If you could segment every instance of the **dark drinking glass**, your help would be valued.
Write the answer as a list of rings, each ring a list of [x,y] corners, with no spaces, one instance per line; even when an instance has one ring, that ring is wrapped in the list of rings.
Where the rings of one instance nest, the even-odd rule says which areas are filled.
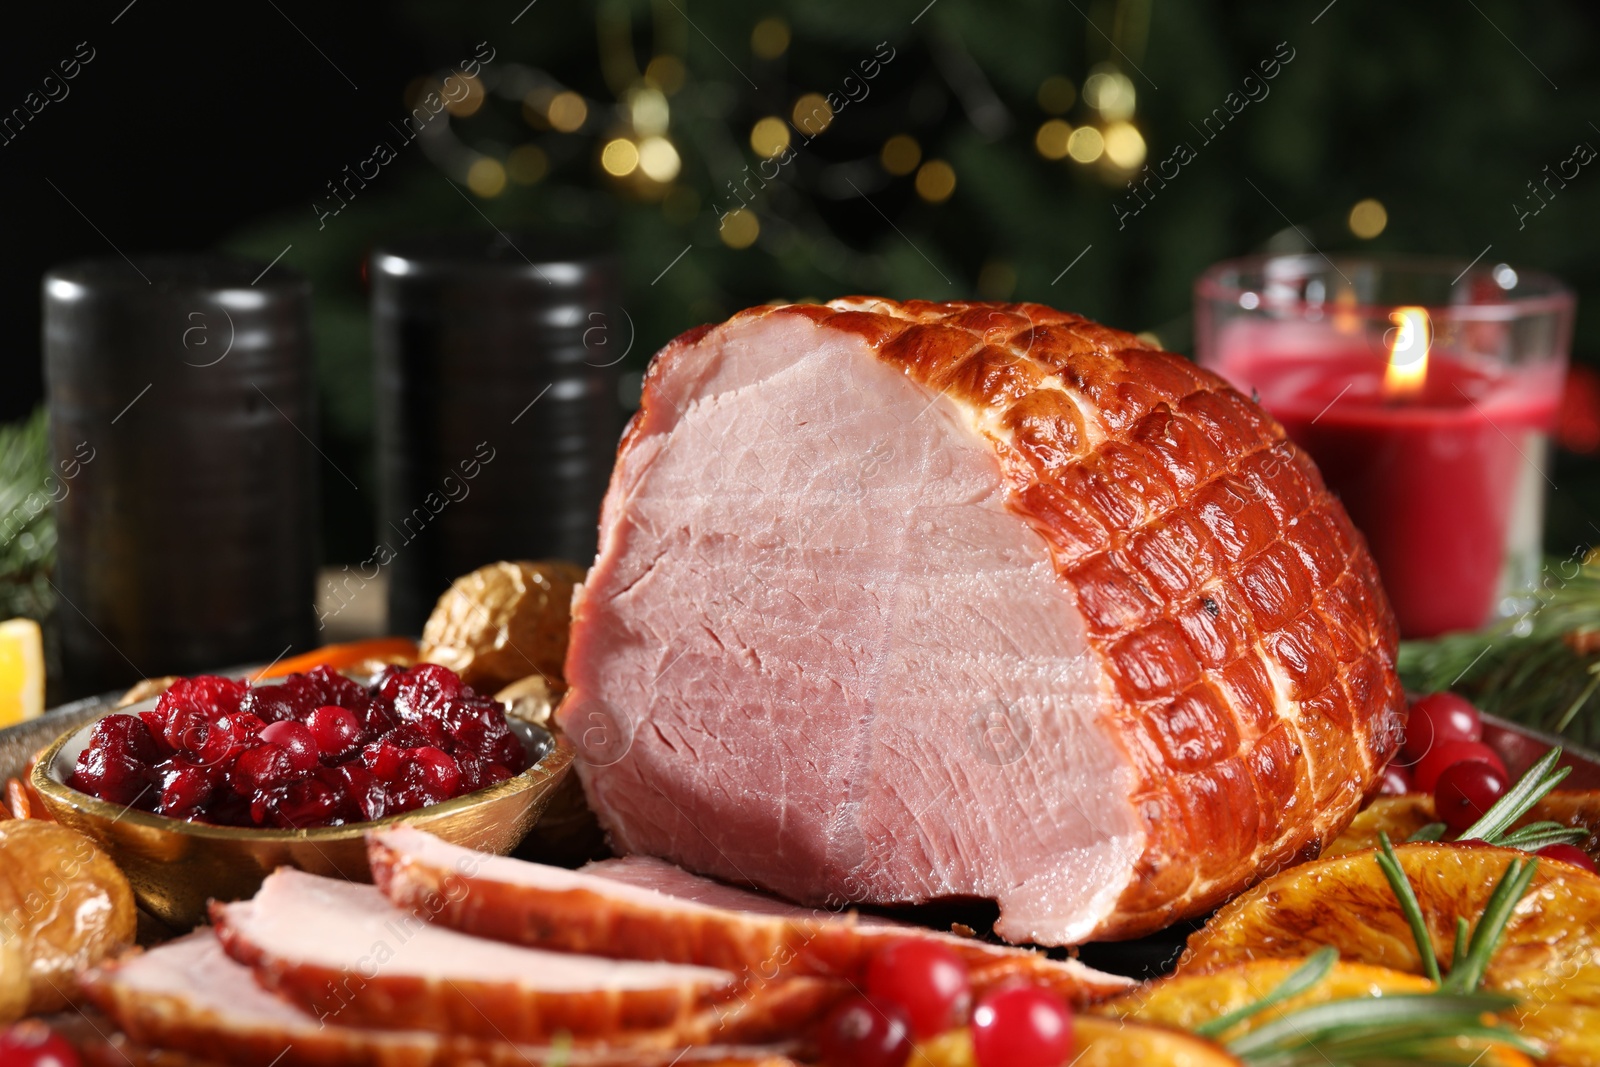
[[[273,659],[312,642],[317,483],[309,282],[286,268],[213,256],[90,260],[50,271],[43,280],[44,346],[59,544],[55,588],[68,693],[104,690],[146,676],[192,673]]]
[[[373,253],[372,268],[381,503],[376,562],[390,567],[389,624],[393,633],[418,633],[437,599],[455,577],[498,559],[562,558],[586,566],[594,560],[599,509],[613,463],[621,425],[617,366],[632,345],[632,323],[617,301],[615,265],[602,254],[533,235],[493,231],[422,236],[393,243]]]

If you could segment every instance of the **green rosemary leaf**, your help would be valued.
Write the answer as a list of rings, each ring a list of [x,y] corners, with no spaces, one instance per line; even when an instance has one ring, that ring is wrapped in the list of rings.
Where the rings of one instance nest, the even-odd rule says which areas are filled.
[[[1381,853],[1376,858],[1395,895],[1400,907],[1410,926],[1422,963],[1425,976],[1437,984],[1441,981],[1440,971],[1432,941],[1413,888],[1397,859],[1387,834],[1380,832]]]
[[[1435,842],[1441,840],[1448,828],[1444,822],[1434,822],[1425,825],[1417,830],[1406,839],[1407,843],[1416,842]]]
[[[1205,1036],[1217,1036],[1240,1022],[1312,988],[1326,976],[1338,959],[1338,950],[1331,946],[1325,946],[1312,954],[1269,993],[1253,1002],[1193,1028],[1195,1033]]]
[[[1494,842],[1500,846],[1534,852],[1549,845],[1558,843],[1578,845],[1588,838],[1589,834],[1587,830],[1549,821],[1542,821],[1529,824],[1501,836]]]
[[[1514,998],[1498,994],[1459,994],[1419,993],[1350,998],[1316,1004],[1282,1016],[1230,1041],[1226,1047],[1237,1056],[1254,1058],[1257,1054],[1287,1051],[1316,1043],[1327,1052],[1330,1039],[1398,1041],[1453,1037],[1482,1026],[1482,1014],[1506,1011],[1516,1005]]]
[[[1492,843],[1568,775],[1571,768],[1555,768],[1563,750],[1556,746],[1530,768],[1528,772],[1475,823],[1459,836],[1457,840],[1482,840]]]
[[[1537,870],[1538,860],[1529,857],[1528,861],[1513,859],[1497,884],[1479,919],[1465,958],[1454,965],[1444,987],[1462,993],[1471,993],[1477,989],[1513,911],[1526,892]]]
[[[1469,952],[1469,939],[1470,923],[1464,916],[1458,916],[1456,920],[1456,931],[1451,960],[1452,974]]]

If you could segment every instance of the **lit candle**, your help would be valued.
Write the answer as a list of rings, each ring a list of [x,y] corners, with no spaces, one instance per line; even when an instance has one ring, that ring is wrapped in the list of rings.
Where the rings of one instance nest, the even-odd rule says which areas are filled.
[[[1425,636],[1482,625],[1531,578],[1538,565],[1547,439],[1556,422],[1572,309],[1571,295],[1548,279],[1520,275],[1503,266],[1463,276],[1456,291],[1449,281],[1462,273],[1456,264],[1315,263],[1298,257],[1215,267],[1199,283],[1199,343],[1202,361],[1261,402],[1312,457],[1367,539],[1405,636]],[[1399,291],[1440,296],[1435,303],[1394,307],[1382,303],[1384,282]],[[1359,278],[1372,291],[1358,294],[1348,278]]]

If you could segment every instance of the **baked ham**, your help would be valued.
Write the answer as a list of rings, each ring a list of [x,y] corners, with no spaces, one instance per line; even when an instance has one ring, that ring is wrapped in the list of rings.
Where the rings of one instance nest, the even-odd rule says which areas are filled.
[[[253,969],[260,984],[320,1019],[347,1026],[415,1029],[517,1042],[546,1042],[560,1035],[583,1040],[658,1030],[689,1045],[707,1042],[712,1028],[725,1039],[745,1040],[752,1024],[784,1034],[811,1020],[839,997],[838,983],[801,979],[775,987],[747,989],[729,972],[709,968],[541,951],[465,935],[429,921],[427,913],[394,908],[378,889],[283,868],[267,878],[253,900],[212,906],[219,939],[230,956]]]
[[[603,1047],[537,1046],[478,1040],[413,1030],[369,1030],[322,1021],[259,987],[248,968],[230,959],[209,928],[87,972],[82,981],[87,994],[126,1036],[111,1049],[119,1053],[150,1049],[163,1050],[155,1062],[176,1062],[182,1054],[243,1067],[456,1067],[522,1067],[545,1064],[567,1067],[668,1067],[672,1064],[727,1067],[791,1067],[793,1061],[774,1050],[712,1046],[690,1048],[667,1040],[649,1041],[650,1034]],[[117,1063],[137,1062],[132,1056]]]
[[[575,599],[561,725],[579,747],[582,783],[614,846],[813,905],[906,904],[945,898],[986,898],[999,903],[998,933],[1012,941],[1060,944],[1139,934],[1209,909],[1271,869],[1316,851],[1345,825],[1400,741],[1404,703],[1394,669],[1397,628],[1363,541],[1309,459],[1270,416],[1209,373],[1123,333],[1036,304],[904,303],[854,297],[819,306],[760,307],[678,337],[655,357],[604,502],[597,562]]]
[[[1000,946],[871,917],[809,909],[696,876],[663,861],[637,856],[599,862],[576,871],[478,852],[448,843],[415,828],[405,826],[369,835],[369,861],[377,884],[397,907],[469,934],[550,950],[713,967],[737,974],[746,986],[805,975],[843,980],[852,989],[863,983],[869,956],[896,941],[931,938],[949,946],[967,962],[977,993],[1020,976],[1052,987],[1073,1003],[1082,1004],[1124,991],[1132,981],[1090,969],[1074,960],[1056,961],[1036,952]]]

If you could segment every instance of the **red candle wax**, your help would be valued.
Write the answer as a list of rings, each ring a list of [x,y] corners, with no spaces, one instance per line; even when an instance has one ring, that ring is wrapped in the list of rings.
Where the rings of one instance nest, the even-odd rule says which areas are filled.
[[[1436,349],[1430,354],[1424,386],[1417,394],[1400,399],[1384,394],[1385,357],[1355,345],[1287,355],[1261,348],[1226,352],[1219,369],[1239,390],[1256,392],[1261,402],[1312,457],[1368,541],[1404,636],[1421,637],[1483,625],[1494,612],[1520,480],[1541,477],[1542,435],[1554,427],[1559,391],[1542,373],[1515,370],[1485,371],[1471,367]]]

